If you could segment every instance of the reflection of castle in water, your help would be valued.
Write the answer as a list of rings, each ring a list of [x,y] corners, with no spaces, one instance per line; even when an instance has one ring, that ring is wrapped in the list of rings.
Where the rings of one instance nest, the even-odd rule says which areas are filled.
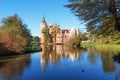
[[[47,46],[41,45],[42,49],[41,56],[40,60],[41,58],[41,65],[43,69],[45,68],[47,63],[50,63],[55,64],[59,63],[60,59],[63,58],[67,58],[71,60],[72,61],[76,60],[80,58],[80,54],[81,50],[77,49],[71,50],[73,49],[69,50],[71,49],[64,47],[66,46],[59,45],[55,45]]]
[[[113,54],[109,52],[110,53],[106,52],[98,51],[97,50],[93,48],[81,49],[71,49],[64,47],[66,46],[58,45],[53,45],[48,47],[48,46],[46,47],[42,45],[41,59],[41,65],[43,70],[45,70],[47,64],[49,63],[53,64],[57,64],[59,63],[61,59],[66,58],[72,61],[79,60],[79,59],[82,60],[82,57],[83,59],[85,53],[83,52],[86,51],[87,51],[87,53],[86,57],[87,55],[86,59],[87,57],[86,61],[87,59],[90,63],[95,64],[98,60],[99,62],[99,58],[102,62],[102,67],[104,71],[105,72],[110,73],[108,72],[113,72],[115,69],[114,60],[113,62],[112,56]]]

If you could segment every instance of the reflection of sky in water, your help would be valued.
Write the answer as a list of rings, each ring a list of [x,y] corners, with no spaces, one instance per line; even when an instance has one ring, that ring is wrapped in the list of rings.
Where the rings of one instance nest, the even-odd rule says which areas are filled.
[[[4,80],[3,75],[2,77],[0,73],[0,80]]]
[[[21,65],[22,67],[14,66],[11,67],[17,67],[16,70],[16,71],[14,71],[13,76],[11,76],[10,80],[119,80],[120,78],[120,65],[117,65],[119,64],[113,62],[112,57],[111,59],[112,54],[108,53],[101,54],[97,51],[90,51],[92,52],[85,50],[73,54],[74,50],[72,53],[66,54],[62,53],[62,56],[60,53],[56,53],[56,55],[52,52],[48,52],[49,54],[46,53],[45,57],[44,54],[41,52],[37,52],[33,54],[31,54],[30,58],[27,59],[30,61],[25,60],[25,62],[23,59],[23,62],[18,60],[18,64],[19,62]],[[16,64],[13,59],[13,63],[6,63],[6,65],[12,64],[14,63]],[[0,76],[0,80],[4,80],[1,76]],[[15,75],[15,74],[19,72],[21,72],[19,74]],[[17,71],[18,68],[21,68],[20,71],[19,70]],[[3,74],[0,71],[1,75]],[[0,70],[2,69],[1,67]],[[4,67],[3,69],[5,69]]]

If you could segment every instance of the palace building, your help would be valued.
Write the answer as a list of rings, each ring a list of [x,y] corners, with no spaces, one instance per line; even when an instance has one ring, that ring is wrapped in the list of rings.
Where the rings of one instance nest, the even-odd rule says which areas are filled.
[[[70,29],[65,29],[61,30],[60,28],[60,33],[56,35],[56,43],[62,43],[66,42],[69,38],[73,37],[79,34],[79,31],[75,29],[73,27]],[[43,17],[40,25],[41,37],[40,35],[41,39],[42,40],[40,40],[42,44],[45,43],[44,33],[42,33],[42,30],[47,26],[49,26],[49,34],[51,35],[53,28],[53,26],[47,25],[47,23],[44,17]],[[55,40],[52,36],[50,40],[51,42],[49,43],[54,43],[55,41],[53,40]]]

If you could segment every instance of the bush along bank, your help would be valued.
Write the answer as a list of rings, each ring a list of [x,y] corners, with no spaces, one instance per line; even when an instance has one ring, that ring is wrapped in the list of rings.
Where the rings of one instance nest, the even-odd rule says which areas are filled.
[[[41,48],[34,48],[28,47],[25,49],[25,53],[27,53],[38,52],[42,50]]]

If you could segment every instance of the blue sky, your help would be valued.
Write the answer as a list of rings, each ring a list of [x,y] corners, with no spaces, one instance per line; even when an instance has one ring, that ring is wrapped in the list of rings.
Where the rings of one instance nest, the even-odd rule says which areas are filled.
[[[36,36],[40,36],[40,23],[43,16],[44,15],[46,19],[46,22],[49,24],[58,23],[60,26],[60,28],[65,29],[70,29],[72,27],[78,28],[82,31],[86,31],[83,29],[85,28],[84,24],[80,24],[82,23],[72,14],[68,8],[63,7],[63,5],[67,4],[68,3],[67,0],[1,0],[0,5],[0,20],[1,22],[2,18],[5,18],[14,14],[18,14],[18,15],[23,21],[25,23],[28,25],[28,29],[30,29],[30,30],[32,34],[32,35]]]

